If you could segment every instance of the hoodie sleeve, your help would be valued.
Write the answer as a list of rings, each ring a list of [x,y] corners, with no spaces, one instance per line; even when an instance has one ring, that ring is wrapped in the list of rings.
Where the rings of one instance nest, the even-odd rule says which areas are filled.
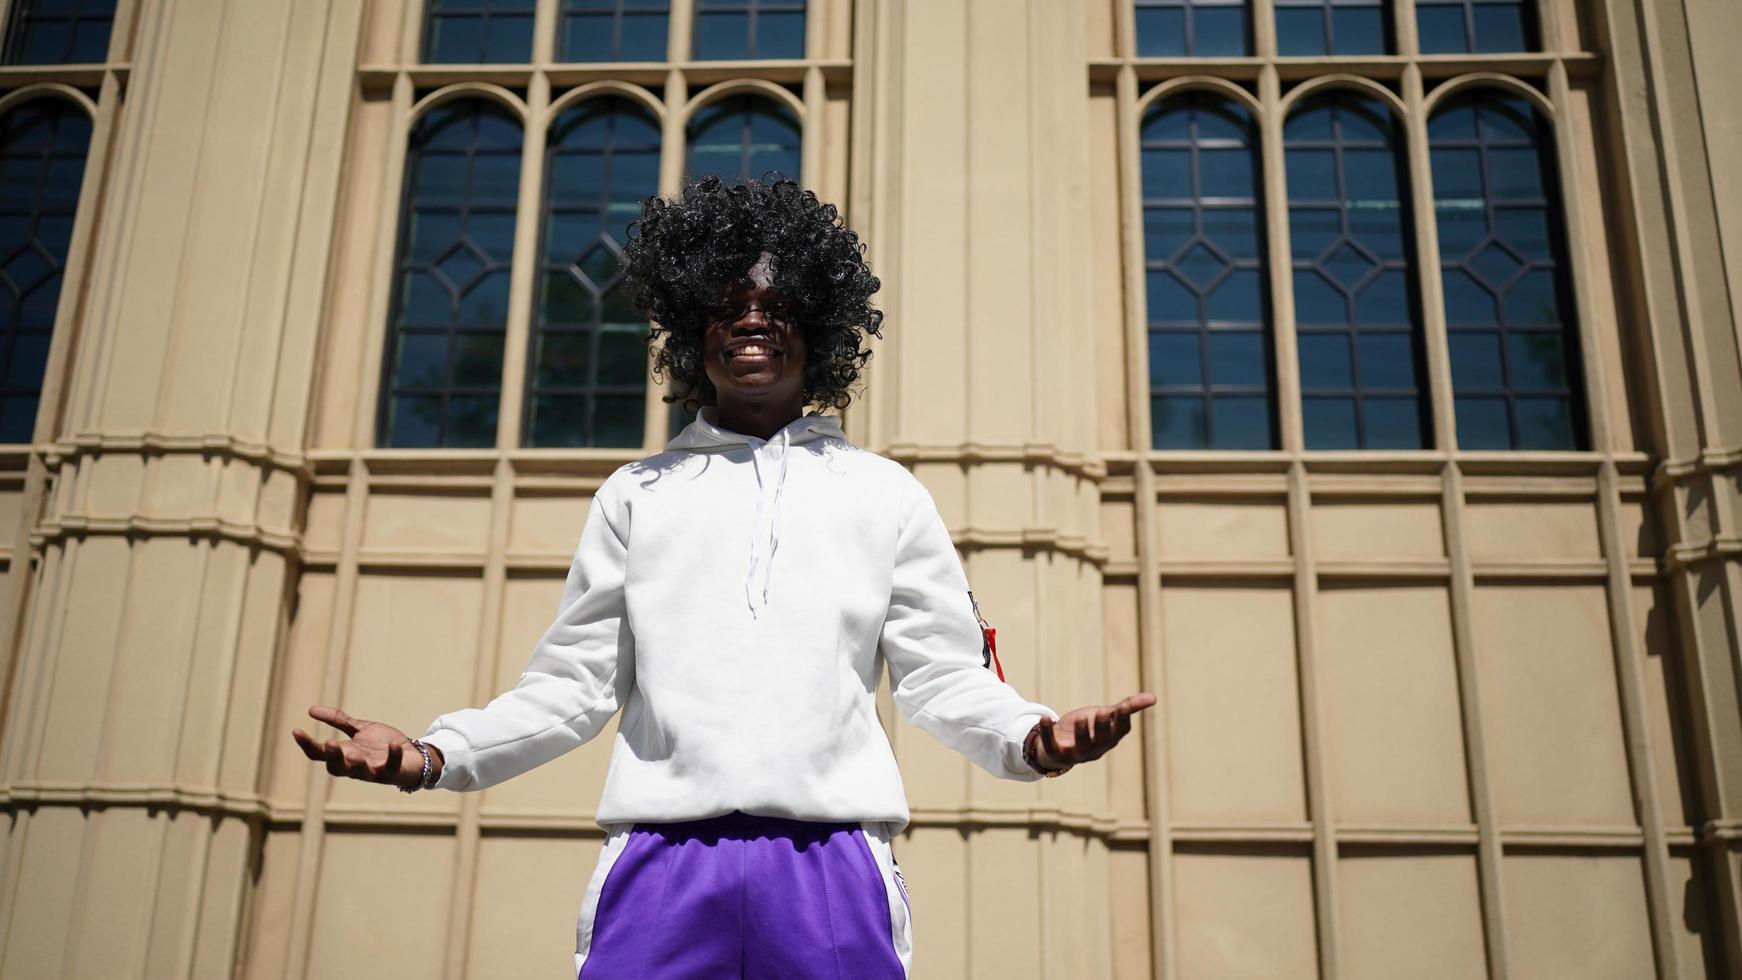
[[[422,738],[441,749],[445,763],[436,787],[464,791],[482,790],[547,762],[593,738],[620,707],[634,683],[634,638],[625,621],[624,581],[629,518],[607,480],[593,498],[564,587],[556,618],[537,644],[518,684],[483,707],[459,710],[437,717]]]
[[[930,493],[916,479],[912,480],[897,543],[890,603],[879,647],[888,664],[894,699],[903,717],[998,777],[1026,781],[1041,777],[1021,760],[1023,738],[1043,714],[1056,720],[1057,713],[1043,705],[1028,701],[982,665],[982,633],[975,617],[962,564]]]

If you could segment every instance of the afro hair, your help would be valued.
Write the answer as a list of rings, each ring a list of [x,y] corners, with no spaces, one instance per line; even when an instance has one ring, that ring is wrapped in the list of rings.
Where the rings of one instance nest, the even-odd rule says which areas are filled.
[[[649,198],[631,229],[625,249],[625,285],[638,309],[653,322],[652,339],[664,339],[653,354],[653,376],[672,380],[667,402],[682,401],[688,411],[715,404],[716,392],[703,367],[703,335],[711,319],[728,314],[723,304],[727,287],[734,282],[748,284],[748,273],[764,251],[770,254],[773,283],[790,302],[807,347],[803,383],[804,404],[843,410],[851,400],[851,390],[871,352],[862,345],[866,334],[880,337],[883,314],[868,302],[881,286],[864,261],[865,244],[841,220],[837,209],[794,181],[775,175],[728,185],[715,175],[690,182],[675,199]]]

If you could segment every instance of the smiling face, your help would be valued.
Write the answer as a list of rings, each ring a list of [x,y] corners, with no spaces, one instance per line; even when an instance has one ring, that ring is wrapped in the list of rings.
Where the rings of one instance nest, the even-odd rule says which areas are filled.
[[[727,315],[710,321],[703,338],[704,366],[722,408],[751,403],[802,405],[806,346],[791,303],[772,285],[771,255],[765,251],[748,272],[749,284],[731,283],[726,294]]]

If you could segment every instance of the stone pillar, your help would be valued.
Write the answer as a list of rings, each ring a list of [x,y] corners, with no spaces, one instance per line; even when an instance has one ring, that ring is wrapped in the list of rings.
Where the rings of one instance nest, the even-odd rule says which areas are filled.
[[[1614,59],[1609,89],[1621,167],[1616,189],[1640,263],[1633,281],[1633,364],[1651,393],[1652,411],[1644,421],[1660,461],[1651,482],[1675,595],[1674,624],[1688,709],[1687,727],[1698,787],[1698,807],[1692,816],[1713,918],[1724,929],[1712,954],[1733,971],[1742,961],[1742,668],[1742,389],[1742,321],[1734,304],[1742,294],[1742,182],[1733,163],[1742,151],[1742,138],[1719,94],[1742,86],[1742,71],[1723,41],[1742,31],[1742,9],[1719,0],[1686,0],[1667,4],[1606,3],[1597,24]]]
[[[9,570],[18,644],[0,768],[0,796],[11,817],[0,881],[1,976],[44,977],[228,976],[238,955],[266,806],[261,792],[270,690],[278,673],[295,579],[309,471],[304,454],[342,152],[352,101],[362,5],[354,0],[146,0],[122,5],[132,67],[105,76],[112,116],[93,142],[86,188],[107,191],[79,205],[92,237],[83,288],[63,291],[64,369],[48,379],[33,461],[43,475],[21,521],[30,530]]]
[[[1063,710],[1129,693],[1136,685],[1136,651],[1127,645],[1103,652],[1100,584],[1107,553],[1100,528],[1099,366],[1091,281],[1094,269],[1089,223],[1091,112],[1084,72],[1086,12],[1071,3],[944,0],[861,7],[855,60],[867,80],[855,105],[873,134],[864,155],[855,159],[853,223],[867,234],[873,266],[884,279],[888,334],[872,362],[870,398],[848,413],[854,439],[909,465],[934,494],[962,552],[981,611],[998,630],[1004,670],[1018,689]],[[915,825],[902,851],[935,882],[962,881],[971,896],[955,921],[927,921],[926,958],[931,975],[1113,976],[1114,926],[1106,917],[1111,864],[1141,852],[1110,857],[1115,840],[1141,842],[1147,836],[1141,806],[1119,808],[1110,785],[1142,786],[1140,738],[1109,763],[1118,775],[1030,784],[991,780],[915,729],[896,722],[890,728],[907,780]]]

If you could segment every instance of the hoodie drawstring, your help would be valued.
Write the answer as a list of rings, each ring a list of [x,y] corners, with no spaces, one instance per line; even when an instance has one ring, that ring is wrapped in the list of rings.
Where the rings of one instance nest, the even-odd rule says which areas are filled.
[[[758,494],[751,534],[750,560],[745,582],[746,600],[753,617],[757,615],[758,605],[767,606],[773,556],[778,547],[780,503],[791,449],[789,429],[782,429],[773,441],[751,440],[751,460],[758,485]],[[762,467],[762,447],[773,446],[771,452],[780,460],[772,482],[764,479]],[[762,522],[765,509],[768,513],[768,528],[763,532]],[[760,589],[755,586],[758,570],[763,574]],[[771,496],[767,508],[763,504]]]

